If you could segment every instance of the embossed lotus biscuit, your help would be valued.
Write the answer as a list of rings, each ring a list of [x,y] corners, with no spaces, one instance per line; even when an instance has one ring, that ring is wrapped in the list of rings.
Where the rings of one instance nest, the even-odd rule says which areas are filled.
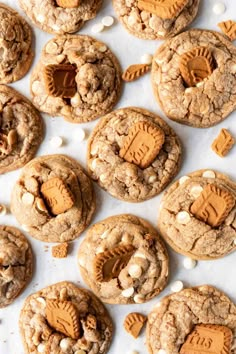
[[[140,304],[149,300],[160,293],[166,285],[169,271],[168,256],[165,247],[155,229],[148,223],[142,219],[131,215],[118,215],[106,219],[92,226],[87,233],[78,251],[78,261],[82,277],[86,283],[92,290],[103,302],[113,304],[129,304],[136,303]],[[137,335],[141,329],[143,321],[135,316],[135,321],[129,321],[129,329]]]
[[[90,137],[88,144],[88,152],[87,159],[88,171],[91,176],[99,185],[113,196],[122,200],[134,202],[139,202],[150,198],[160,193],[177,173],[181,163],[181,148],[179,140],[174,132],[161,118],[146,110],[134,107],[129,107],[123,109],[117,110],[107,115],[101,119]]]
[[[236,82],[236,50],[232,43],[223,35],[217,32],[197,29],[192,29],[181,34],[172,39],[168,40],[158,49],[153,58],[152,69],[152,83],[155,96],[163,112],[171,119],[180,123],[196,127],[203,128],[210,127],[224,120],[229,114],[235,110],[236,104],[236,97],[233,92]],[[207,48],[206,54],[207,60],[204,56],[198,57],[193,56],[197,47]],[[201,64],[203,68],[199,72],[195,65]],[[187,52],[185,65],[180,65]],[[190,61],[190,67],[188,60],[189,55],[194,57]],[[227,90],[221,88],[227,86]],[[190,83],[192,87],[187,87]]]
[[[236,223],[235,214],[236,184],[226,176],[215,171],[209,170],[200,170],[182,177],[167,190],[162,200],[158,218],[158,225],[160,233],[175,251],[185,255],[194,259],[214,259],[222,257],[232,252],[236,249],[235,241],[236,237],[235,227]]]
[[[235,305],[225,294],[210,285],[205,285],[183,290],[168,296],[162,299],[158,306],[154,307],[148,317],[146,336],[147,347],[150,354],[157,354],[163,351],[167,354],[214,354],[228,354],[234,351],[234,345],[233,337],[236,327],[236,309]]]
[[[50,286],[39,291],[31,295],[27,298],[21,311],[19,324],[25,351],[26,354],[43,351],[46,354],[57,354],[61,352],[70,353],[80,353],[85,352],[88,354],[104,354],[108,351],[112,337],[113,328],[111,319],[103,304],[92,293],[69,282],[62,282]]]
[[[65,120],[75,123],[87,122],[93,120],[110,111],[117,102],[120,96],[122,83],[120,66],[115,56],[105,44],[87,36],[71,35],[59,36],[52,39],[45,45],[40,59],[31,76],[31,91],[33,103],[41,111],[54,116],[63,116]]]
[[[129,66],[125,71],[122,76],[122,79],[125,81],[130,82],[135,80],[144,75],[151,69],[150,65],[146,64],[136,64]]]
[[[73,33],[78,31],[83,26],[85,22],[95,17],[100,8],[102,4],[102,0],[87,0],[83,1],[77,0],[42,0],[42,2],[35,2],[35,0],[19,0],[19,4],[33,23],[41,29],[47,32],[57,34]]]
[[[211,147],[213,151],[217,154],[222,157],[226,156],[232,148],[235,143],[235,139],[233,137],[227,129],[221,129],[221,130],[218,136],[213,142]]]
[[[113,0],[113,5],[119,19],[126,29],[132,34],[140,38],[147,39],[163,39],[174,36],[180,32],[192,22],[196,16],[199,8],[200,0],[140,0],[129,2],[125,0]]]
[[[131,313],[127,315],[124,322],[124,327],[127,332],[131,334],[134,338],[138,338],[139,335],[146,321],[147,321],[147,317],[139,313]]]
[[[229,21],[225,21],[218,24],[218,27],[221,29],[223,33],[229,37],[232,41],[236,39],[236,22],[231,20],[227,20]]]
[[[43,123],[39,114],[30,102],[23,96],[12,88],[4,85],[0,85],[0,104],[1,108],[0,117],[0,174],[14,170],[24,165],[33,158],[40,144],[43,137]]]
[[[32,236],[40,240],[47,242],[64,242],[72,240],[79,236],[89,224],[93,215],[95,208],[95,197],[91,181],[77,161],[65,155],[47,155],[35,159],[25,166],[19,179],[13,188],[11,202],[11,210],[19,222],[28,232]]]
[[[23,234],[17,229],[9,226],[1,225],[0,228],[0,308],[5,307],[12,303],[15,299],[22,291],[29,282],[32,276],[33,266],[33,256],[31,248],[27,240]]]

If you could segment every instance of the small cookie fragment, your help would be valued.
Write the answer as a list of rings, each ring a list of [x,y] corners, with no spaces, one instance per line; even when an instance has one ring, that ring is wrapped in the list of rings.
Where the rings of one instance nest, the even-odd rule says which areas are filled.
[[[204,353],[209,354],[207,353],[225,354],[230,353],[231,349],[231,345],[233,337],[232,332],[228,327],[219,325],[204,324],[200,324],[195,326],[193,331],[187,336],[185,343],[181,346],[180,354],[187,354]]]
[[[235,139],[233,137],[227,129],[221,129],[221,130],[217,138],[213,141],[212,146],[211,146],[213,151],[221,157],[223,157],[227,155],[232,148],[235,143]]]
[[[135,64],[130,66],[125,70],[125,71],[122,76],[122,79],[127,82],[131,82],[136,80],[147,73],[147,72],[151,70],[151,66],[148,64]]]
[[[69,64],[60,64],[58,65],[46,65],[44,72],[44,76],[47,92],[50,96],[65,98],[71,98],[75,95],[77,90],[76,85],[75,76],[76,78],[76,66]]]
[[[231,20],[227,20],[229,21],[224,21],[219,23],[218,26],[227,37],[229,37],[232,41],[236,39],[236,22]]]
[[[52,256],[55,258],[66,258],[68,254],[68,243],[66,242],[61,244],[60,244],[52,247]]]
[[[140,10],[148,12],[154,14],[163,19],[173,19],[178,16],[183,9],[187,4],[189,0],[163,0],[159,1],[153,0],[139,0],[137,5]]]
[[[80,0],[56,0],[56,2],[59,7],[66,8],[75,8],[79,6],[80,4]]]
[[[126,317],[123,325],[124,325],[125,330],[135,338],[139,338],[138,337],[144,325],[147,320],[147,317],[139,313],[129,313]]]

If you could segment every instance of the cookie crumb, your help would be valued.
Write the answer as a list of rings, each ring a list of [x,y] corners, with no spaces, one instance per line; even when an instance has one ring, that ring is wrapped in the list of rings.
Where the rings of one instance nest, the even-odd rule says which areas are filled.
[[[55,258],[66,258],[68,254],[68,243],[66,242],[64,243],[62,243],[58,245],[52,247],[52,256]]]
[[[217,2],[213,7],[213,12],[217,15],[223,14],[226,10],[226,5],[222,2]]]
[[[129,313],[125,318],[123,326],[124,326],[124,329],[136,339],[139,335],[144,325],[147,320],[147,317],[139,313]]]
[[[197,261],[188,257],[186,257],[183,262],[184,268],[188,270],[190,270],[196,267],[197,263]]]
[[[174,282],[171,284],[171,291],[174,292],[181,292],[179,291],[183,290],[183,288],[184,286],[182,281],[178,280]]]
[[[232,148],[235,143],[235,139],[233,137],[227,129],[221,129],[220,133],[219,134],[212,144],[211,147],[214,152],[221,157],[225,157],[229,152]]]
[[[114,23],[114,18],[111,16],[106,16],[102,19],[101,23],[102,21],[102,24],[106,27],[111,27]]]

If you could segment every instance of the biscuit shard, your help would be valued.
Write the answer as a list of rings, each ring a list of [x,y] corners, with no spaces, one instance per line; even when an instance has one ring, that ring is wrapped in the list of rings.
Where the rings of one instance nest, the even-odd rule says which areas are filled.
[[[187,4],[188,4],[189,0],[139,0],[137,5],[140,10],[148,12],[156,15],[164,19],[173,19],[177,17]]]
[[[128,135],[124,141],[124,144],[120,151],[120,157],[128,162],[133,163],[137,165],[142,168],[147,168],[153,161],[159,153],[164,143],[165,139],[165,134],[161,128],[149,122],[138,122],[132,126],[129,130]]]
[[[64,243],[62,243],[58,245],[52,247],[52,256],[55,258],[66,258],[68,253],[68,243],[66,242]]]
[[[75,8],[79,6],[80,4],[80,0],[56,0],[56,2],[59,7],[66,8]]]
[[[147,317],[139,313],[131,313],[127,315],[124,322],[124,326],[125,330],[135,338],[139,338],[138,337],[144,325],[147,320]]]
[[[117,247],[99,254],[95,258],[94,263],[94,267],[95,277],[97,281],[102,282],[107,282],[114,278],[118,277],[122,269],[125,268],[129,261],[135,251],[134,245],[121,245]]]
[[[210,51],[205,47],[197,47],[192,50],[188,52],[181,55],[179,68],[184,81],[190,88],[201,82],[205,79],[209,77],[212,73],[214,69],[214,65],[213,58]]]
[[[213,227],[220,226],[226,218],[234,206],[235,204],[235,200],[234,196],[230,194],[227,190],[220,188],[213,184],[210,184],[206,186],[201,194],[192,205],[190,210],[193,215],[198,219],[208,224]]]
[[[128,67],[125,71],[122,76],[122,79],[127,82],[130,82],[135,80],[142,76],[149,71],[150,71],[151,67],[150,65],[146,64],[136,64]]]
[[[222,129],[220,132],[220,133],[217,138],[216,138],[212,144],[212,150],[217,154],[222,157],[226,156],[231,149],[235,143],[235,141],[234,139],[227,129]]]
[[[224,326],[216,325],[206,325],[202,324],[195,326],[193,331],[188,335],[185,342],[182,346],[180,350],[180,354],[227,354],[231,353],[231,345],[233,336],[232,335],[232,331],[228,328]]]
[[[227,20],[229,21],[222,22],[218,24],[218,26],[222,31],[223,33],[229,37],[232,41],[236,39],[236,22],[231,20]]]
[[[44,70],[44,77],[47,91],[49,95],[56,97],[67,98],[71,98],[75,95],[77,90],[76,85],[75,76],[76,78],[76,66],[69,64],[60,64],[56,65],[47,65]]]
[[[70,209],[74,204],[74,199],[72,194],[70,191],[61,179],[57,177],[50,179],[41,185],[41,192],[46,202],[46,203],[50,210],[53,215],[58,215],[63,213]]]
[[[73,339],[78,339],[80,336],[80,328],[79,315],[77,309],[73,303],[68,301],[47,300],[46,311],[46,317],[47,321],[51,327],[60,332]]]

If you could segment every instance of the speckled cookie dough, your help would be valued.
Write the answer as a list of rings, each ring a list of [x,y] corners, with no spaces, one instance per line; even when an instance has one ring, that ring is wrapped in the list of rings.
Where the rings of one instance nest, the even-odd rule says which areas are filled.
[[[202,128],[210,127],[218,123],[227,117],[236,107],[236,47],[224,36],[216,32],[196,29],[185,32],[165,42],[157,51],[154,56],[152,68],[152,80],[153,88],[156,98],[166,115],[171,119],[180,123]],[[180,72],[180,56],[200,46],[208,48],[213,62],[213,73],[206,78],[192,87],[187,87]]]
[[[25,354],[35,354],[39,353],[50,354],[104,354],[108,351],[112,337],[113,327],[111,319],[103,304],[90,292],[85,289],[80,288],[69,282],[61,282],[45,288],[29,296],[26,300],[20,314],[19,324],[22,338],[25,350]],[[70,335],[66,335],[52,327],[47,320],[47,307],[50,302],[58,303],[61,305],[66,304],[67,308],[72,306],[76,312],[76,321],[73,315],[73,322],[71,322],[79,328],[79,334],[75,340]],[[67,328],[71,326],[68,318],[70,313],[66,311],[58,312],[55,309],[54,313],[55,319],[59,315],[58,320],[62,322],[63,328]],[[63,322],[64,317],[67,321]]]
[[[179,139],[173,130],[158,116],[144,109],[134,107],[130,107],[115,111],[102,118],[94,130],[89,140],[88,147],[88,156],[87,158],[88,170],[91,176],[99,185],[113,196],[120,199],[131,202],[139,202],[153,197],[161,192],[175,176],[180,168],[181,160],[181,147]],[[160,151],[148,167],[142,168],[135,164],[127,161],[119,155],[129,132],[132,127],[141,122],[147,124],[153,124],[155,128],[160,129],[164,132],[165,139]]]
[[[150,354],[166,354],[191,353],[195,352],[203,353],[207,347],[207,353],[214,353],[210,351],[208,346],[218,348],[214,352],[229,353],[234,354],[236,349],[236,308],[234,303],[222,292],[208,285],[187,289],[175,294],[166,297],[160,302],[158,307],[154,307],[148,317],[148,321],[146,334],[148,350]],[[204,348],[199,342],[193,340],[191,344],[193,346],[187,351],[181,351],[186,340],[193,331],[196,325],[212,327],[219,331],[222,325],[230,334],[226,341],[227,343],[221,352],[221,345],[225,342],[220,339],[217,344],[217,339],[222,338],[221,333],[216,331],[216,334],[211,338],[211,332],[206,336],[205,340],[210,338],[210,345],[206,343]],[[201,337],[196,334],[196,339]]]
[[[37,26],[43,30],[49,33],[60,34],[77,32],[84,24],[87,21],[95,17],[101,6],[102,0],[82,0],[79,6],[71,7],[62,7],[58,6],[55,0],[44,0],[40,1],[36,0],[19,0],[20,5],[32,22]]]
[[[63,155],[49,155],[36,158],[25,166],[19,179],[13,188],[11,202],[11,211],[22,226],[30,235],[44,242],[63,242],[72,240],[80,235],[90,222],[95,209],[95,196],[91,182],[78,162],[67,156]],[[47,196],[46,192],[52,193]]]
[[[40,111],[53,115],[62,115],[68,121],[75,123],[80,123],[89,121],[95,119],[111,110],[114,106],[120,96],[121,90],[121,70],[117,59],[105,44],[87,36],[69,35],[54,38],[47,43],[44,48],[39,62],[32,73],[31,80],[31,90],[33,102]],[[68,64],[75,73],[75,76],[72,81],[74,91],[70,97],[57,96],[48,92],[49,87],[45,75],[45,71],[50,65],[59,68]]]
[[[22,95],[13,89],[4,85],[0,85],[0,129],[1,127],[0,136],[0,174],[14,170],[24,165],[33,158],[43,138],[43,122],[39,114],[30,102]]]
[[[17,229],[13,227],[0,225],[0,230],[0,308],[6,307],[8,305],[12,303],[25,287],[31,279],[33,267],[33,256],[31,248],[27,240],[23,234]]]
[[[83,279],[98,297],[105,303],[118,304],[130,304],[134,303],[139,304],[146,302],[159,294],[165,287],[168,279],[169,267],[168,255],[165,246],[156,231],[149,223],[142,219],[132,215],[124,214],[110,217],[98,223],[91,227],[80,247],[78,254],[78,261]]]
[[[222,257],[236,249],[236,208],[234,204],[236,199],[236,184],[223,174],[210,170],[200,170],[183,177],[173,184],[167,191],[162,200],[158,220],[159,229],[161,234],[174,250],[195,259],[213,259]],[[211,226],[212,217],[215,218],[215,215],[222,213],[218,205],[224,205],[224,198],[212,203],[212,197],[204,197],[202,201],[201,214],[209,220],[204,221],[197,216],[193,214],[192,206],[197,200],[199,201],[204,190],[212,185],[220,189],[229,193],[233,201],[227,215],[221,221],[220,225]],[[209,201],[209,205],[204,204],[204,199]],[[216,190],[214,194],[219,194]]]
[[[11,83],[20,79],[27,73],[31,65],[32,61],[34,55],[32,49],[32,30],[28,24],[16,11],[2,3],[0,3],[0,39],[1,43],[0,48],[0,84],[4,84]]]
[[[196,16],[198,11],[200,0],[189,0],[183,8],[177,15],[170,19],[162,18],[153,13],[143,10],[138,7],[138,0],[113,0],[113,5],[116,12],[121,22],[128,31],[132,34],[140,38],[145,39],[163,39],[174,36],[180,32],[192,22]]]

